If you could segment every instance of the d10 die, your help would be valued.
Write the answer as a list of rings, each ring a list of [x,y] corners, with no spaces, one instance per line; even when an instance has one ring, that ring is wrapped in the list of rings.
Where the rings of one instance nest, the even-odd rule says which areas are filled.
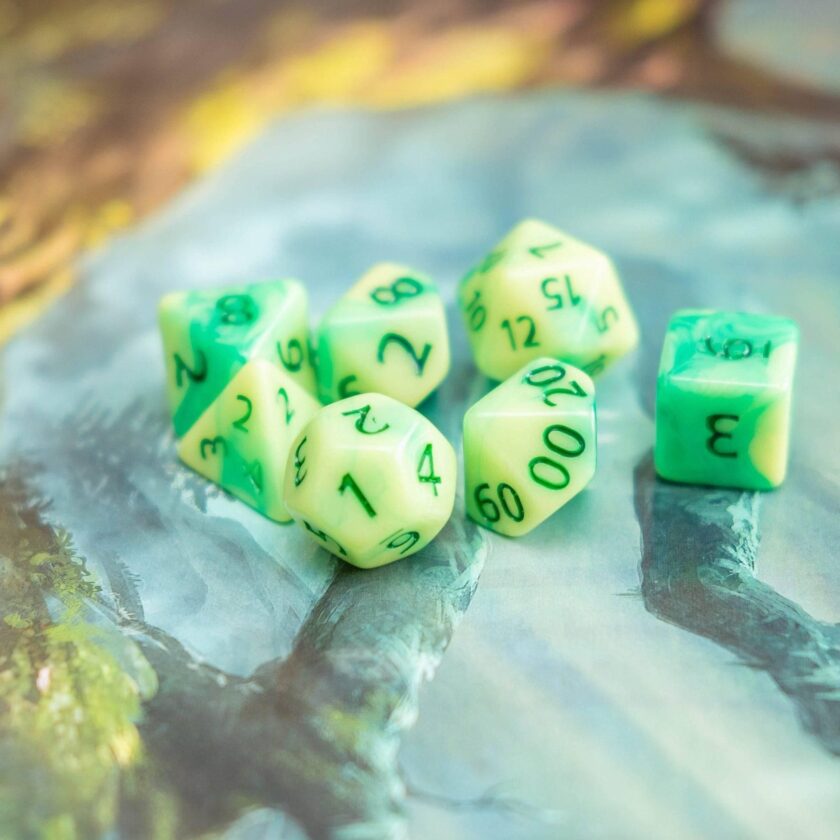
[[[307,298],[303,286],[293,279],[224,288],[220,290],[177,292],[166,295],[159,304],[159,319],[165,357],[168,396],[176,435],[181,436],[188,430],[248,359],[267,359],[281,367],[301,386],[314,393],[315,378],[308,351]]]
[[[318,343],[320,396],[325,403],[363,392],[383,393],[411,406],[417,405],[439,385],[449,370],[450,354],[444,307],[436,288],[428,278],[406,267],[392,264],[378,264],[362,277],[326,314],[320,326]]]
[[[289,512],[323,547],[354,565],[364,568],[381,566],[419,551],[440,531],[450,516],[454,502],[456,467],[455,452],[439,431],[418,412],[382,394],[367,393],[339,401],[319,410],[293,443],[294,457],[286,464],[285,497]]]
[[[255,360],[245,364],[185,435],[178,445],[178,454],[187,465],[272,519],[283,522],[291,520],[283,502],[283,478],[292,440],[320,407],[314,397],[301,387],[282,369],[264,360]]]
[[[594,388],[591,378],[581,370],[550,358],[540,358],[529,363],[471,407],[464,418],[464,447],[467,514],[477,522],[504,535],[519,536],[530,531],[581,491],[593,476],[596,464],[596,426]]]
[[[605,254],[540,221],[526,220],[515,227],[484,260],[464,277],[459,288],[460,304],[476,364],[489,378],[505,379],[529,360],[549,356],[569,362],[593,375],[635,347],[638,341],[638,328],[613,264]]]
[[[675,313],[666,332],[657,384],[655,466],[660,477],[681,482],[766,490],[781,485],[786,473],[792,388],[798,341],[798,328],[790,319],[752,314],[719,312],[708,310],[683,310]]]

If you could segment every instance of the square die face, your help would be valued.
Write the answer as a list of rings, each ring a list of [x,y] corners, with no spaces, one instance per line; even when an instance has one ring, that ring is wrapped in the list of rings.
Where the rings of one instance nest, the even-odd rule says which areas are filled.
[[[682,310],[672,318],[663,347],[657,389],[655,464],[660,477],[676,481],[751,489],[769,489],[780,485],[786,473],[791,398],[799,332],[794,322],[779,317],[700,310]]]

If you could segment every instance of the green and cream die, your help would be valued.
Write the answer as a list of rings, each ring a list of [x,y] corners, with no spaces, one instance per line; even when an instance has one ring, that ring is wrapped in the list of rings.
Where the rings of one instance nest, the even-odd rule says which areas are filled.
[[[433,539],[449,519],[454,503],[456,476],[456,456],[450,444],[428,419],[404,404],[382,394],[366,392],[322,407],[295,439],[285,475],[285,503],[291,515],[319,545],[357,567],[370,568],[381,566],[416,553]]]
[[[178,454],[187,465],[270,518],[280,522],[291,521],[283,501],[284,472],[292,441],[321,405],[282,368],[267,360],[257,359],[246,363],[178,443]]]
[[[463,440],[467,513],[476,522],[506,536],[520,536],[530,531],[574,497],[589,483],[596,469],[596,421],[594,384],[584,371],[546,356],[531,361],[473,405],[465,415]]]
[[[666,332],[657,382],[655,464],[658,475],[672,481],[760,490],[772,489],[783,482],[787,469],[792,391],[798,343],[798,327],[788,318],[765,315],[707,310],[682,310],[675,313]]]
[[[237,371],[250,359],[265,359],[284,369],[298,385],[315,394],[315,376],[310,357],[306,291],[296,280],[278,280],[212,290],[176,292],[167,295],[160,301],[158,314],[165,358],[167,393],[176,436],[183,435],[225,387]]]
[[[330,402],[363,392],[381,393],[414,407],[435,390],[449,372],[450,352],[444,305],[435,286],[428,277],[405,266],[383,262],[373,267],[326,313],[320,325],[318,338],[319,392],[323,402]]]
[[[546,223],[533,219],[520,222],[460,283],[458,298],[476,366],[488,377],[499,380],[506,379],[527,362],[539,357],[551,356],[568,362],[595,375],[638,344],[638,326],[613,263],[605,254]]]

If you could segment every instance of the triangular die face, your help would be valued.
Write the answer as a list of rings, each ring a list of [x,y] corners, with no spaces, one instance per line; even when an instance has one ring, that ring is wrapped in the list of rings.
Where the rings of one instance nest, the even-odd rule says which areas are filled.
[[[246,363],[185,435],[178,447],[179,456],[190,467],[269,517],[278,521],[288,521],[289,517],[283,504],[283,474],[291,442],[319,407],[312,396],[271,363],[258,360]]]

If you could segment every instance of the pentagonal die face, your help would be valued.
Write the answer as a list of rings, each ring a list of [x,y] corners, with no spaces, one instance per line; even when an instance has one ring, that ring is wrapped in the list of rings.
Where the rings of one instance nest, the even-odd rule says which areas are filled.
[[[302,284],[293,280],[279,280],[206,291],[177,292],[166,295],[159,303],[159,322],[163,340],[168,396],[176,435],[183,435],[222,391],[239,369],[250,359],[265,359],[282,368],[300,386],[315,393],[315,374],[310,360],[306,294]]]
[[[382,394],[367,393],[342,400],[320,409],[294,441],[285,476],[285,503],[291,515],[322,546],[351,564],[364,568],[373,568],[404,558],[420,550],[438,533],[451,515],[455,494],[456,460],[452,447],[429,421],[412,409]]]
[[[483,261],[465,276],[459,290],[460,304],[476,364],[485,375],[495,379],[504,379],[530,360],[548,355],[569,362],[594,375],[638,344],[638,327],[614,267],[605,254],[542,222],[528,219],[516,226]]]
[[[798,329],[792,320],[773,316],[705,310],[681,310],[672,317],[664,342],[657,385],[655,466],[659,476],[673,481],[761,490],[778,487],[786,476],[793,380],[798,344]]]
[[[380,264],[371,269],[325,316],[319,329],[319,394],[325,403],[363,392],[383,393],[410,406],[416,406],[437,387],[447,374],[450,366],[450,352],[444,307],[437,289],[427,277],[407,267],[393,264]]]
[[[519,536],[530,531],[581,491],[593,477],[596,465],[596,425],[594,387],[589,375],[576,368],[547,357],[533,360],[470,408],[464,419],[465,484],[468,515],[481,525],[508,536]]]

